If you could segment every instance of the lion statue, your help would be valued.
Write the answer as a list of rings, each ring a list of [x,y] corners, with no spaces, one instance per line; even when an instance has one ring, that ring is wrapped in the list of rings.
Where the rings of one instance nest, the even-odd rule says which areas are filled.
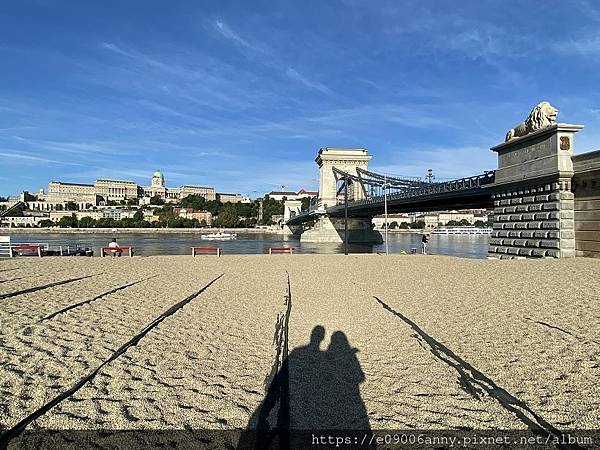
[[[508,131],[506,135],[505,143],[514,138],[521,137],[538,130],[552,125],[556,123],[556,120],[559,110],[554,107],[547,101],[543,101],[536,105],[532,110],[526,120]]]

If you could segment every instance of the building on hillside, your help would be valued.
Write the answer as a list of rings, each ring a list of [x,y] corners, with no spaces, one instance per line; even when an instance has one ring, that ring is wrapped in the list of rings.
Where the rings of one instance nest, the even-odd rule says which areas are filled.
[[[297,194],[297,199],[308,198],[306,197],[311,198],[318,197],[318,191],[307,191],[303,189],[301,189]]]
[[[160,216],[156,214],[156,213],[154,209],[144,209],[143,212],[143,219],[150,223],[157,222],[160,220]]]
[[[119,208],[111,207],[102,209],[103,218],[110,219],[119,220],[127,218],[134,218],[134,216],[137,211],[132,209]]]
[[[97,206],[98,202],[98,196],[96,192],[96,186],[92,184],[70,183],[51,181],[48,186],[48,194],[41,196],[46,201],[44,202],[53,206],[44,209],[49,210],[56,209],[56,205],[65,205],[70,202],[77,204],[80,209],[86,209],[93,206]],[[38,209],[42,209],[42,205],[38,205]],[[38,195],[38,201],[40,199],[40,195]]]
[[[451,221],[457,222],[465,221],[472,225],[474,224],[476,220],[481,220],[487,223],[487,214],[483,215],[480,210],[465,210],[461,211],[445,211],[426,213],[418,218],[425,221],[425,228],[436,228],[440,226],[446,226]],[[475,218],[477,212],[477,219]]]
[[[140,186],[133,181],[113,179],[97,179],[94,184],[74,183],[55,181],[49,182],[47,194],[42,190],[36,194],[30,194],[25,191],[18,197],[10,198],[7,204],[11,204],[20,201],[27,202],[29,209],[43,211],[51,211],[65,209],[65,205],[70,202],[74,203],[82,210],[106,205],[110,202],[126,202],[135,199],[144,204],[149,204],[152,197],[159,197],[165,202],[176,202],[190,195],[200,195],[208,201],[217,200],[215,188],[203,186],[185,185],[179,188],[166,188],[164,175],[160,171],[156,171],[151,178],[151,185],[147,187]],[[223,202],[239,202],[245,199],[239,194],[221,194]]]
[[[48,218],[54,222],[58,222],[62,217],[70,217],[74,215],[78,221],[79,220],[88,217],[96,220],[104,218],[102,210],[89,210],[87,211],[51,211]]]
[[[388,226],[395,222],[399,225],[402,223],[410,224],[414,222],[414,216],[404,213],[397,213],[393,214],[388,214],[387,223],[388,221]],[[385,218],[382,214],[374,217],[372,221],[376,229],[385,229]]]
[[[205,221],[208,226],[212,226],[212,216],[211,212],[207,211],[198,211],[188,208],[174,208],[174,213],[180,217],[191,220],[195,219],[199,222]]]
[[[15,217],[9,216],[5,216],[0,219],[0,223],[2,226],[13,227],[33,227],[38,226],[39,222],[48,218],[43,216],[21,216]]]
[[[302,189],[297,192],[289,191],[272,191],[267,194],[269,198],[280,201],[285,199],[290,200],[300,200],[304,198],[309,198],[318,197],[318,191],[307,191],[304,189]]]
[[[272,191],[265,195],[267,195],[272,199],[279,201],[286,199],[289,200],[296,200],[297,198],[297,193],[292,191]]]
[[[216,196],[217,196],[217,200],[221,202],[222,203],[240,203],[244,201],[244,197],[240,194],[222,193],[217,193]]]
[[[103,179],[99,179],[95,181],[94,186],[95,193],[100,199],[101,204],[110,201],[119,201],[123,200],[136,199],[139,197],[140,191],[139,187],[134,181]]]
[[[216,200],[216,193],[214,188],[210,187],[201,186],[185,185],[179,188],[166,188],[164,176],[161,171],[156,171],[153,175],[151,181],[151,186],[141,188],[142,192],[142,197],[158,197],[162,199],[166,202],[175,202],[184,198],[190,195],[198,195],[209,201]],[[146,200],[144,203],[148,203]]]
[[[448,222],[453,221],[458,223],[465,220],[471,225],[478,221],[486,223],[489,219],[490,212],[484,209],[477,209],[475,210],[447,211],[404,213],[394,213],[388,214],[388,223],[391,225],[394,221],[399,225],[403,223],[411,224],[420,221],[425,222],[425,228],[430,229],[442,226],[446,226]],[[383,214],[372,218],[376,228],[384,228],[384,224],[385,220]]]
[[[190,195],[198,195],[204,197],[204,199],[208,201],[212,201],[216,200],[216,193],[214,188],[209,187],[185,185],[180,188],[179,198],[182,199]]]

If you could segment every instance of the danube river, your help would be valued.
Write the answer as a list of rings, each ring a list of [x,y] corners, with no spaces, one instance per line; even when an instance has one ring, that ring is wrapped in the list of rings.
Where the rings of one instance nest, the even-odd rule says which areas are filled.
[[[189,233],[155,233],[115,232],[114,236],[120,245],[134,247],[137,256],[190,254],[190,246],[205,245],[217,245],[222,248],[224,254],[259,254],[267,252],[269,247],[292,246],[300,253],[317,253],[326,254],[343,253],[345,246],[336,244],[301,243],[292,236],[283,234],[263,233],[239,233],[236,241],[210,241],[202,240],[199,234]],[[100,253],[100,247],[108,245],[113,235],[109,233],[58,233],[24,233],[12,234],[12,241],[20,243],[47,243],[52,249],[59,246],[78,245],[93,248],[96,256]],[[472,258],[485,258],[487,254],[488,236],[457,236],[431,235],[427,249],[430,254],[448,255]],[[414,233],[389,233],[389,252],[396,254],[403,250],[409,254],[413,248],[420,252],[421,235]],[[362,245],[350,244],[348,250],[353,253],[385,253],[385,245]]]

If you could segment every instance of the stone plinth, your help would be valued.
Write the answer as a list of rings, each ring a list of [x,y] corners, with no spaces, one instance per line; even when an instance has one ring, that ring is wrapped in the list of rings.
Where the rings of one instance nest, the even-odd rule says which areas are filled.
[[[324,215],[319,217],[312,228],[303,231],[300,238],[302,242],[325,243],[344,243],[344,218],[330,217]],[[372,220],[369,218],[348,218],[348,243],[383,243],[382,234],[372,228]]]
[[[574,206],[574,196],[571,190],[573,143],[573,135],[583,127],[579,125],[563,124],[556,124],[491,148],[498,153],[498,167],[493,188],[494,210],[493,231],[489,247],[489,256],[503,258],[526,257],[575,257]]]

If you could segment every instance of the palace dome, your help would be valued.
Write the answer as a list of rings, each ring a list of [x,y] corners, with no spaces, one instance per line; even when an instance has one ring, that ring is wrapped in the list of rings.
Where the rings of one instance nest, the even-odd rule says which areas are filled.
[[[157,177],[164,178],[164,177],[161,171],[158,170],[154,172],[153,177]]]

